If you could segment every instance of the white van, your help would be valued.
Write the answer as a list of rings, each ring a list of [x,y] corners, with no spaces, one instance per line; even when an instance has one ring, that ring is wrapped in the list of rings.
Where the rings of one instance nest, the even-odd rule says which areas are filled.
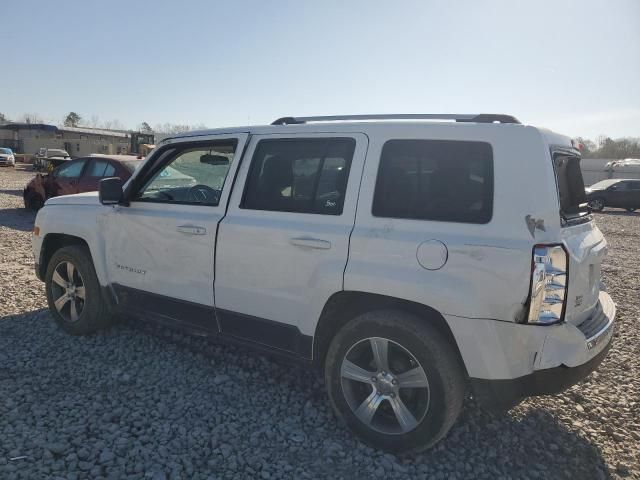
[[[600,287],[600,264],[608,246],[586,206],[578,152],[569,138],[523,124],[509,115],[388,115],[282,118],[268,126],[229,128],[189,133],[163,140],[124,186],[118,178],[102,180],[100,192],[51,198],[38,213],[32,238],[37,274],[44,281],[51,312],[61,328],[72,334],[88,334],[109,324],[114,315],[133,315],[174,323],[189,329],[301,361],[323,375],[336,415],[368,443],[392,451],[420,450],[431,446],[445,435],[457,418],[467,391],[486,404],[508,408],[527,396],[556,393],[586,377],[603,359],[611,344],[615,311],[611,298]],[[195,179],[194,185],[166,185],[161,179],[168,168]]]

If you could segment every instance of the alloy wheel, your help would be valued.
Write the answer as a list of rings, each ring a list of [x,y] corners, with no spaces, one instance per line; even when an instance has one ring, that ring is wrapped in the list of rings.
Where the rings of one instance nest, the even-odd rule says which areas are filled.
[[[378,337],[372,337],[361,340],[351,347],[343,359],[340,372],[342,387],[346,401],[357,418],[369,427],[383,434],[406,434],[415,429],[421,422],[429,410],[430,400],[429,382],[425,371],[415,356],[399,344],[389,339]]]
[[[63,319],[69,322],[76,322],[82,313],[85,303],[85,288],[83,279],[77,268],[69,261],[62,261],[54,269],[51,281],[51,290],[53,302],[56,309]]]
[[[589,201],[589,206],[594,210],[599,211],[603,209],[604,208],[604,204],[603,200],[599,199],[595,199],[590,202]]]

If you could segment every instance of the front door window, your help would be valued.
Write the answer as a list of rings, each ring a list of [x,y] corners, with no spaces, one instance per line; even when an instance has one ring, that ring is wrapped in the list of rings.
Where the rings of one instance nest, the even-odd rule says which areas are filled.
[[[190,148],[176,152],[173,157],[167,164],[154,174],[138,194],[135,200],[140,201],[217,206],[236,150],[237,141],[231,140],[206,145],[208,146]]]

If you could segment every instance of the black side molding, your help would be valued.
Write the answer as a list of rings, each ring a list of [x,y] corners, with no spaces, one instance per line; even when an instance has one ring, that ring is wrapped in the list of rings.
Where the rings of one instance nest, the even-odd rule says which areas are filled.
[[[256,350],[267,351],[276,355],[307,361],[312,360],[313,336],[303,335],[296,326],[204,305],[148,292],[117,284],[112,284],[115,299],[111,296],[114,308],[125,314],[142,317],[165,324],[171,324],[183,329],[214,335],[230,343],[240,343]],[[103,295],[110,295],[110,289],[105,287]]]
[[[296,354],[306,359],[312,359],[313,337],[302,334],[296,326],[273,321],[266,319],[220,309],[216,309],[216,313],[220,326],[223,335],[229,335],[288,352]]]

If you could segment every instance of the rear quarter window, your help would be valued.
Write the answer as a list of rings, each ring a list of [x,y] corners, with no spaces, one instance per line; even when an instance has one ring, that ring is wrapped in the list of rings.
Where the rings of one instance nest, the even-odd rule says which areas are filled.
[[[389,140],[383,146],[375,189],[372,212],[374,216],[380,217],[457,222],[482,224],[490,222],[493,211],[493,155],[491,145],[485,142],[436,140]]]

